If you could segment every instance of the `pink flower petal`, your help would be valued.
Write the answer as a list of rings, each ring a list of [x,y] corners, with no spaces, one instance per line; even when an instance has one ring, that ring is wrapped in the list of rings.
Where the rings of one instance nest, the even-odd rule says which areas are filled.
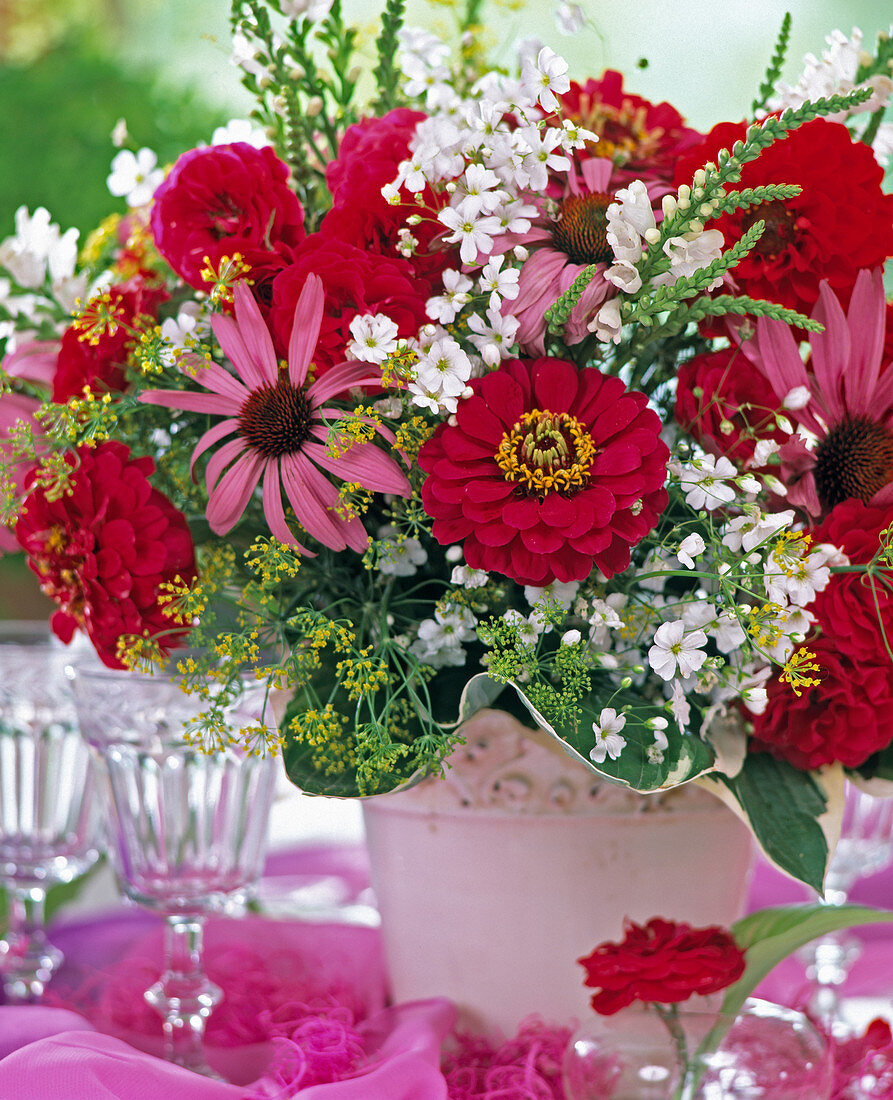
[[[807,373],[795,340],[788,326],[783,322],[765,318],[759,318],[755,339],[744,344],[748,358],[756,365],[781,400],[792,390],[802,386],[812,393],[814,387]],[[826,433],[822,425],[817,419],[813,408],[809,405],[797,411],[797,421],[821,437]]]
[[[820,287],[819,300],[812,314],[813,318],[824,325],[824,332],[811,335],[812,364],[819,394],[830,421],[837,422],[845,418],[846,410],[843,398],[843,377],[849,370],[851,345],[849,328],[841,305],[827,282],[823,280]]]
[[[311,385],[307,391],[307,395],[313,408],[318,408],[334,396],[356,386],[376,386],[381,389],[381,371],[373,365],[359,361],[350,361],[332,367],[318,380]]]
[[[190,464],[190,475],[194,480],[195,474],[194,470],[198,458],[211,446],[227,435],[238,431],[238,419],[228,419],[220,422],[202,435],[192,454]]]
[[[32,340],[22,344],[14,351],[5,356],[2,362],[2,369],[10,376],[48,385],[52,383],[56,368],[60,347],[59,341],[40,341]]]
[[[852,415],[870,415],[878,411],[874,392],[881,366],[885,334],[886,308],[881,269],[870,271],[863,269],[858,275],[848,309],[847,319],[852,343],[849,369],[844,374],[844,388],[848,412]]]
[[[611,177],[614,167],[613,161],[607,158],[599,157],[593,157],[584,161],[580,167],[580,172],[585,186],[585,190],[589,192],[604,193],[609,191]]]
[[[246,451],[231,467],[224,475],[209,498],[206,515],[209,525],[216,535],[226,534],[236,523],[243,513],[251,496],[259,481],[264,464],[263,458],[252,451]]]
[[[301,553],[308,556],[317,556],[313,552],[298,543],[286,522],[282,499],[282,488],[278,461],[269,461],[266,467],[263,480],[263,504],[264,514],[273,536],[285,544],[293,546]]]
[[[138,401],[145,403],[187,411],[232,416],[240,412],[241,404],[231,398],[214,393],[196,393],[191,391],[169,390],[147,390],[138,395]]]
[[[307,277],[296,305],[288,350],[288,365],[290,382],[297,388],[301,387],[305,382],[309,366],[318,340],[323,314],[325,297],[322,281],[319,276],[311,273]]]
[[[254,388],[263,384],[275,384],[278,377],[278,365],[271,336],[256,301],[245,282],[238,282],[234,289],[235,318],[251,363],[259,372],[251,381],[245,373],[242,378]]]
[[[341,518],[335,510],[340,502],[336,490],[302,453],[283,456],[281,463],[281,477],[289,500],[301,525],[320,542],[334,550],[343,550],[349,545],[356,550],[366,549],[367,541],[365,530],[360,522],[354,517],[348,520]]]
[[[226,467],[241,455],[246,453],[257,454],[249,449],[243,438],[239,437],[224,444],[212,455],[206,468],[205,475],[206,486],[209,494],[213,491]]]
[[[411,486],[394,459],[372,443],[356,443],[344,454],[337,458],[330,457],[321,445],[306,440],[301,450],[316,464],[344,481],[358,483],[367,489],[376,492],[390,493],[406,497],[411,496]]]

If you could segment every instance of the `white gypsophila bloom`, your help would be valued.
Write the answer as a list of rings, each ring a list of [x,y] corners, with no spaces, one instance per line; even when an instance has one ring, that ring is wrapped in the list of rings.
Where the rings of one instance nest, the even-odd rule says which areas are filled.
[[[745,643],[747,636],[736,614],[730,610],[725,610],[705,626],[708,636],[713,640],[720,652],[726,655],[736,652]]]
[[[542,108],[548,112],[558,110],[558,102],[556,95],[564,94],[570,87],[567,62],[548,47],[542,47],[534,60],[526,58],[522,68],[522,86],[534,101],[538,102]]]
[[[555,21],[558,29],[563,35],[572,36],[578,34],[585,24],[585,14],[580,4],[566,2],[566,0],[559,0],[555,7]]]
[[[231,119],[224,126],[216,128],[213,132],[211,140],[212,145],[232,144],[238,142],[249,144],[258,149],[272,144],[264,131],[249,120],[245,119]]]
[[[680,619],[662,623],[655,632],[653,643],[648,652],[648,662],[654,672],[665,680],[671,680],[678,674],[684,678],[701,668],[707,657],[702,647],[707,644],[707,637],[703,630],[697,629],[686,633],[685,623]]]
[[[563,152],[567,143],[565,131],[556,127],[547,127],[542,130],[535,126],[518,127],[516,138],[526,144],[527,148],[523,156],[523,169],[527,176],[527,184],[530,190],[537,192],[545,190],[549,180],[549,170],[564,173],[570,171],[571,161]]]
[[[623,620],[617,612],[626,605],[626,596],[621,593],[610,594],[605,600],[597,598],[592,601],[591,610],[588,621],[594,632],[610,629],[616,629],[623,626]]]
[[[462,210],[463,216],[472,218],[487,214],[492,214],[508,196],[500,187],[500,178],[491,170],[481,165],[472,163],[466,169],[456,182],[457,186],[451,198],[451,205]]]
[[[467,656],[463,647],[455,642],[448,642],[436,637],[429,639],[419,637],[408,646],[408,652],[417,658],[421,663],[437,669],[447,667],[462,667],[466,662]],[[423,620],[419,627],[420,633],[423,626],[433,622],[433,620]]]
[[[520,323],[519,319],[511,315],[503,315],[495,309],[487,309],[486,320],[477,313],[472,313],[468,318],[470,333],[468,339],[478,350],[485,363],[491,367],[496,366],[501,360],[510,357]]]
[[[437,214],[438,219],[451,233],[443,238],[446,243],[459,243],[460,259],[467,264],[475,264],[479,254],[489,255],[493,246],[493,238],[501,234],[502,228],[499,219],[493,216],[470,217],[463,214],[461,207],[444,207]]]
[[[45,207],[37,207],[32,216],[26,206],[20,206],[14,214],[15,234],[0,243],[0,263],[21,287],[32,289],[41,286],[45,280],[52,261],[60,270],[68,265],[68,260],[76,254],[77,230],[71,228],[63,235],[56,224],[51,222],[49,213]],[[74,263],[70,263],[69,275],[73,271]]]
[[[690,705],[686,698],[683,685],[680,680],[674,679],[670,699],[670,708],[681,733],[685,733],[690,719]]]
[[[282,11],[285,16],[295,19],[303,15],[312,22],[321,21],[329,12],[332,5],[332,0],[281,0]]]
[[[174,366],[178,357],[177,353],[193,350],[198,342],[210,334],[210,322],[200,302],[185,302],[180,308],[176,317],[165,319],[161,324],[161,332],[165,345],[161,352],[161,359],[168,366]]]
[[[534,646],[542,632],[542,623],[536,620],[532,614],[526,617],[515,609],[508,609],[502,616],[505,621],[516,629],[520,641],[527,645]]]
[[[683,467],[679,480],[681,485],[686,491],[685,501],[690,507],[697,511],[704,510],[711,511],[734,500],[736,495],[736,489],[727,482],[738,476],[738,472],[730,461],[723,456],[717,459],[711,455],[705,455],[692,461],[690,465]]]
[[[577,581],[563,582],[554,580],[544,587],[525,585],[523,590],[525,598],[531,607],[546,602],[553,604],[564,610],[570,609],[581,584]]]
[[[466,657],[463,644],[475,640],[476,619],[468,608],[460,608],[449,612],[435,611],[435,619],[425,619],[419,624],[416,641],[410,646],[410,651],[421,661],[434,667],[459,667],[465,663]]]
[[[441,280],[443,287],[443,294],[428,299],[426,303],[426,313],[431,319],[443,324],[451,323],[463,306],[467,304],[471,299],[472,280],[458,271],[451,269],[446,269],[443,273]]]
[[[253,76],[257,79],[270,78],[269,70],[258,60],[258,53],[254,46],[247,36],[238,30],[232,35],[230,63],[249,75]]]
[[[349,327],[353,339],[349,343],[346,350],[349,358],[381,365],[398,349],[398,326],[392,319],[381,313],[356,315],[350,322]]]
[[[427,563],[428,554],[417,539],[409,537],[400,537],[396,528],[389,524],[381,527],[378,532],[379,552],[377,567],[382,575],[406,577],[415,575],[419,567]]]
[[[570,646],[576,645],[580,643],[582,639],[582,634],[578,629],[572,628],[564,633],[560,640],[560,644]]]
[[[658,765],[663,762],[665,753],[669,747],[669,742],[665,733],[668,723],[666,719],[660,718],[653,718],[647,723],[653,734],[654,742],[647,751],[647,760],[654,765]]]
[[[626,718],[623,714],[618,715],[614,708],[604,708],[600,713],[598,721],[592,723],[592,729],[595,736],[595,744],[589,754],[594,763],[600,764],[604,762],[606,758],[617,760],[620,756],[627,743],[621,732],[626,724]]]
[[[619,299],[613,298],[600,307],[594,318],[587,323],[587,329],[594,334],[599,341],[619,344],[622,336],[622,320]]]
[[[704,552],[706,548],[705,542],[702,536],[695,532],[685,537],[679,545],[676,555],[677,559],[688,569],[695,569],[695,564],[694,559]]]
[[[768,462],[771,456],[779,452],[780,445],[775,439],[762,439],[755,442],[753,457],[751,465],[756,468],[764,467]]]
[[[757,507],[749,505],[744,508],[744,514],[733,518],[723,528],[722,544],[735,552],[742,550],[747,555],[781,531],[791,526],[796,514],[791,510],[765,514]]]
[[[876,136],[872,144],[872,149],[879,164],[886,168],[893,153],[893,123],[881,123],[878,128]]]
[[[129,150],[122,150],[116,154],[111,163],[111,171],[106,181],[109,192],[115,197],[124,197],[130,207],[141,207],[151,201],[155,191],[164,179],[164,171],[157,167],[157,156],[153,150],[143,147],[135,154]]]
[[[493,310],[499,310],[503,298],[514,300],[519,295],[519,278],[520,272],[517,268],[509,267],[503,270],[506,255],[490,256],[490,258],[480,273],[478,285],[481,293],[489,295],[489,307]]]
[[[783,606],[789,602],[803,608],[813,601],[816,594],[828,586],[831,576],[830,567],[850,564],[847,556],[835,547],[825,543],[812,548],[801,539],[794,539],[783,545],[776,545],[767,556],[763,578],[765,588],[769,601]]]
[[[454,585],[460,585],[466,589],[474,589],[482,587],[488,583],[489,579],[489,574],[483,570],[478,570],[466,565],[457,565],[453,567],[451,575],[451,583]]]
[[[640,569],[636,571],[636,581],[637,587],[656,593],[663,592],[666,582],[666,577],[658,576],[649,577],[644,575],[655,573],[659,574],[673,571],[674,567],[668,554],[661,547],[656,547],[649,551]]]
[[[519,198],[512,198],[501,206],[494,214],[499,220],[503,234],[516,234],[523,235],[530,231],[532,220],[537,214],[536,208]],[[525,260],[529,252],[521,246],[516,246],[513,253],[517,259]],[[524,255],[519,255],[519,249],[523,249]],[[506,294],[506,297],[516,297],[517,295]]]
[[[462,394],[471,375],[472,365],[467,355],[453,338],[445,335],[438,335],[426,346],[422,346],[420,358],[415,366],[416,377],[406,386],[415,405],[437,412],[443,409],[453,414],[456,410],[458,397]]]
[[[802,385],[793,388],[785,395],[782,401],[782,407],[790,411],[802,409],[812,401],[812,393],[808,387]]]
[[[449,56],[450,48],[443,41],[427,31],[417,27],[403,27],[398,33],[399,44],[397,60],[404,78],[403,89],[406,95],[413,98],[424,95],[437,86],[449,80],[451,74],[445,64]]]

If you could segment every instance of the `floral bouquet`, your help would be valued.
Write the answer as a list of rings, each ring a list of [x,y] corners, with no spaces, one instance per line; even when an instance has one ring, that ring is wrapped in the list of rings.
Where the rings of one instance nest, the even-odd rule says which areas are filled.
[[[119,126],[109,188],[124,203],[81,247],[42,210],[17,212],[15,233],[0,244],[5,549],[22,551],[57,609],[51,625],[63,640],[83,630],[109,667],[151,667],[170,660],[208,706],[189,736],[211,752],[235,737],[253,751],[281,751],[288,777],[307,793],[370,797],[439,771],[472,712],[495,704],[545,728],[592,773],[647,794],[696,780],[736,807],[780,867],[820,889],[844,773],[882,785],[893,776],[891,633],[893,626],[893,353],[881,269],[893,250],[893,197],[882,190],[893,42],[882,36],[873,55],[838,31],[793,87],[781,82],[788,19],[746,122],[721,122],[705,136],[688,127],[675,109],[627,92],[617,71],[575,82],[550,47],[529,44],[508,71],[487,62],[479,0],[457,6],[456,47],[403,24],[403,0],[387,0],[376,40],[371,99],[359,102],[358,31],[345,23],[338,0],[233,0],[234,59],[258,101],[251,120],[235,122],[164,169]],[[249,670],[282,699],[280,724],[229,731],[220,717]],[[579,29],[582,10],[562,3],[561,18]]]

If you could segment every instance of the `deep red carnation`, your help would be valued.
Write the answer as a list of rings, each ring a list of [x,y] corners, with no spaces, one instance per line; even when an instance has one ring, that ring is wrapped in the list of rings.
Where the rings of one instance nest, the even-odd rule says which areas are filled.
[[[777,437],[780,444],[786,440],[775,428],[772,413],[781,407],[781,402],[768,382],[740,353],[740,349],[736,347],[696,356],[682,364],[678,370],[676,399],[674,415],[678,423],[707,450],[717,456],[726,456],[739,467],[752,460],[756,439]]]
[[[308,237],[295,252],[295,262],[283,270],[273,281],[269,318],[278,352],[285,356],[294,319],[295,307],[308,275],[314,273],[322,279],[325,295],[325,310],[314,360],[318,376],[333,365],[345,361],[347,345],[352,338],[349,329],[350,321],[357,315],[382,312],[396,323],[400,337],[412,337],[428,320],[425,310],[425,302],[429,292],[426,284],[416,280],[411,266],[404,260],[387,258],[367,252],[337,239],[315,234]]]
[[[590,998],[593,1009],[601,1015],[611,1015],[635,1001],[666,1004],[685,1001],[695,994],[705,995],[720,991],[735,982],[745,970],[745,955],[729,932],[718,926],[695,928],[687,924],[653,918],[643,926],[629,920],[625,921],[623,941],[602,943],[588,956],[578,960],[586,971],[585,985],[598,991]]]
[[[77,627],[86,631],[103,663],[114,668],[122,667],[116,656],[117,640],[123,634],[156,636],[164,652],[181,643],[182,635],[162,613],[158,600],[160,584],[179,576],[189,583],[196,575],[192,538],[184,516],[148,480],[155,467],[150,457],[131,458],[127,446],[111,441],[64,456],[73,470],[70,480],[71,493],[50,502],[43,488],[33,488],[24,502],[15,531],[18,542],[29,556],[29,565],[40,581],[42,590],[61,607],[52,617],[53,630],[67,642]],[[33,473],[26,484],[33,486]]]
[[[136,276],[126,282],[109,287],[109,294],[119,320],[114,333],[107,332],[99,337],[96,345],[83,338],[85,334],[70,326],[62,336],[56,369],[53,379],[52,400],[62,404],[72,397],[82,397],[85,385],[96,393],[125,390],[127,385],[125,371],[128,355],[135,341],[131,331],[137,318],[143,316],[156,320],[160,305],[171,296],[163,286],[153,286],[140,276]]]
[[[583,84],[572,81],[568,92],[561,96],[562,115],[599,135],[599,143],[587,146],[588,154],[613,160],[617,170],[625,180],[644,177],[668,181],[672,178],[674,164],[682,153],[703,139],[699,132],[686,126],[680,113],[666,101],[658,104],[623,90],[623,74],[607,69],[599,79],[590,78]],[[550,119],[560,125],[557,114]]]
[[[880,623],[889,642],[893,646],[893,595],[888,587],[875,578],[874,585],[869,584],[864,574],[843,573],[833,575],[827,587],[817,594],[809,609],[815,616],[824,634],[834,639],[838,651],[854,661],[864,661],[877,664],[887,660]],[[829,543],[843,550],[852,564],[868,564],[877,553],[880,543],[880,532],[893,524],[893,507],[867,505],[856,498],[839,503],[813,533],[813,543]],[[886,570],[887,584],[893,585],[893,571]],[[893,676],[893,666],[888,671]]]
[[[742,294],[770,300],[809,315],[817,299],[821,280],[826,279],[846,306],[860,269],[879,267],[893,251],[893,196],[882,193],[883,172],[869,147],[852,138],[845,125],[819,118],[807,123],[765,149],[756,160],[743,165],[739,189],[769,184],[798,184],[803,190],[795,198],[767,203],[725,215],[709,224],[723,233],[726,247],[731,247],[756,220],[766,221],[766,229],[754,249],[730,273]],[[746,124],[721,123],[713,128],[703,142],[679,158],[675,175],[675,184],[690,183],[696,170],[715,158],[718,151],[745,137]]]
[[[396,179],[399,164],[408,157],[410,143],[418,123],[426,117],[425,113],[400,107],[380,117],[364,119],[348,128],[339,146],[338,157],[326,166],[326,181],[333,198],[333,205],[320,225],[322,236],[333,237],[367,251],[398,259],[399,230],[405,226],[407,217],[418,211],[414,203],[389,203],[381,194],[382,187]],[[429,296],[435,292],[434,282],[444,269],[456,260],[455,248],[432,249],[432,241],[443,229],[432,216],[410,230],[418,242],[415,254],[408,259],[415,273],[429,282]],[[428,209],[440,207],[448,198],[447,194],[437,197],[429,187],[418,196]]]
[[[841,652],[842,637],[828,636],[806,638],[805,648],[817,657],[819,685],[802,689],[799,696],[776,676],[768,682],[768,704],[763,714],[754,716],[754,735],[750,747],[757,751],[767,751],[801,769],[809,770],[837,761],[850,768],[859,766],[876,752],[886,747],[893,737],[889,718],[893,710],[893,678],[890,662],[879,659],[874,663],[852,660]]]
[[[550,358],[507,360],[498,370],[470,382],[474,395],[459,402],[455,423],[443,422],[419,453],[419,466],[428,473],[422,492],[423,506],[434,521],[433,535],[441,544],[463,543],[466,562],[473,568],[501,573],[523,584],[542,586],[556,579],[563,582],[585,579],[596,565],[608,578],[629,567],[631,549],[653,528],[668,499],[664,487],[668,449],[660,438],[661,422],[643,394],[627,390],[619,379],[604,376],[595,368],[578,369],[569,361]]]
[[[288,185],[289,169],[269,147],[258,149],[244,142],[189,150],[178,159],[167,178],[155,192],[150,223],[157,248],[176,273],[197,290],[210,288],[200,275],[207,256],[215,266],[224,257],[239,252],[249,266],[267,278],[271,268],[278,269],[291,259],[291,249],[304,238],[303,208]]]

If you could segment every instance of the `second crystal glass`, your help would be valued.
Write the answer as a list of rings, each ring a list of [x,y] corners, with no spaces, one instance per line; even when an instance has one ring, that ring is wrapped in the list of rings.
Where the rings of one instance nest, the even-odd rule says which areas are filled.
[[[204,706],[200,699],[185,695],[173,678],[79,667],[72,670],[81,731],[96,751],[109,784],[113,855],[125,894],[139,905],[166,916],[166,970],[145,997],[163,1016],[167,1059],[211,1076],[203,1055],[205,1021],[221,997],[221,991],[206,978],[202,965],[202,940],[204,917],[229,905],[258,877],[262,868],[275,775],[274,758],[248,755],[236,748],[209,755],[186,743],[184,729]],[[237,727],[261,717],[264,693],[250,690],[229,717]]]

